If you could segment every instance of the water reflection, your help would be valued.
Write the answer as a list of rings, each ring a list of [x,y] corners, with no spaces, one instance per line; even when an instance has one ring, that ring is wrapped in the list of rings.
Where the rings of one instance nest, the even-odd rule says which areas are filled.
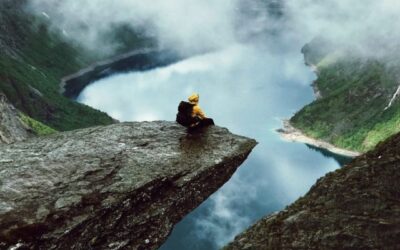
[[[326,157],[329,158],[333,158],[337,161],[340,166],[342,166],[348,163],[352,160],[352,157],[336,154],[331,152],[326,149],[316,147],[312,145],[306,144],[307,147],[320,153]]]
[[[190,249],[216,249],[232,240],[234,236],[259,218],[271,212],[279,210],[307,192],[311,185],[322,175],[339,167],[338,162],[333,158],[320,153],[303,144],[283,142],[274,131],[281,126],[280,118],[289,117],[298,109],[313,99],[312,89],[308,86],[315,77],[304,64],[299,45],[283,48],[281,44],[255,45],[235,45],[221,51],[191,58],[166,67],[144,72],[135,72],[117,75],[101,80],[86,89],[78,99],[82,102],[107,112],[115,118],[125,121],[134,120],[138,121],[149,120],[174,120],[178,103],[194,92],[200,93],[200,104],[207,115],[213,118],[218,125],[228,127],[232,132],[255,138],[259,143],[249,158],[234,175],[231,180],[176,226],[171,236],[161,249],[165,250]]]

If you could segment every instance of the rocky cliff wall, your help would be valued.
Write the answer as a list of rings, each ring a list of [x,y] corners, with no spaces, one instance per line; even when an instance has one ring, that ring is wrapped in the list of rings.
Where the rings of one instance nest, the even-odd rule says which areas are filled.
[[[274,249],[399,249],[400,245],[400,134],[399,134],[378,145],[376,149],[357,158],[349,164],[338,170],[328,174],[317,182],[306,195],[281,212],[265,217],[239,236],[224,249],[228,250],[245,249],[249,250]]]

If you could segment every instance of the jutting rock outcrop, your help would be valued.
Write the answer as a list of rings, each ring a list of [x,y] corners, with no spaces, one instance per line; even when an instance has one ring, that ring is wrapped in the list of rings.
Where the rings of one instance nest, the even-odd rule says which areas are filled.
[[[18,112],[7,100],[6,96],[0,92],[0,144],[6,143],[7,144],[15,142],[22,141],[30,137],[32,134],[29,127],[26,126],[19,118]],[[0,161],[1,163],[1,158]]]
[[[265,217],[239,236],[224,249],[234,250],[239,249],[255,249],[259,250],[266,249],[399,249],[400,245],[400,134],[399,134],[378,145],[376,149],[357,158],[349,164],[338,170],[328,174],[317,182],[306,195],[281,212]]]
[[[207,129],[199,134],[188,136],[184,128],[173,122],[161,122],[123,123],[100,127],[96,127],[35,138],[9,145],[0,145],[0,249],[155,249],[161,245],[177,222],[229,179],[236,169],[246,158],[256,144],[254,140],[232,134],[226,129],[215,126]]]

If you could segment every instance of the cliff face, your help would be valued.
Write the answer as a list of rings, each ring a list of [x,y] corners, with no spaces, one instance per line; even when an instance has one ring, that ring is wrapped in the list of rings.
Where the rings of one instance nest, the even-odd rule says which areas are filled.
[[[187,136],[185,129],[171,122],[146,122],[142,123],[124,123],[101,127],[96,127],[46,136],[8,145],[0,145],[0,182],[1,186],[0,199],[0,249],[16,246],[32,249],[154,249],[160,246],[169,234],[174,224],[203,201],[230,178],[236,169],[245,159],[256,144],[255,140],[233,135],[223,128],[211,127],[197,135]]]
[[[19,118],[17,110],[10,104],[9,104],[5,95],[0,92],[0,144],[4,143],[9,144],[15,142],[22,141],[30,137],[32,134],[30,130]]]
[[[400,177],[400,133],[381,144],[374,150],[353,160],[350,164],[334,172],[328,174],[317,182],[306,195],[281,212],[269,216],[261,220],[236,238],[226,249],[361,249],[398,249],[400,241],[400,188],[398,184]]]

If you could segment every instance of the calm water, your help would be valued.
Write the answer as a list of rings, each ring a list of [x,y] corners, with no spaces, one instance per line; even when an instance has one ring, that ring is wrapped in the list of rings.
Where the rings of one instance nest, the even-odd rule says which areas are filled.
[[[169,239],[160,249],[165,250],[194,249],[217,249],[232,240],[234,236],[263,216],[281,209],[306,193],[319,177],[339,167],[338,161],[303,144],[282,141],[275,130],[281,126],[281,119],[289,117],[296,111],[314,99],[310,84],[315,76],[304,64],[300,49],[303,41],[286,44],[277,38],[271,41],[255,44],[236,44],[219,51],[191,58],[169,66],[145,72],[134,72],[115,75],[97,82],[86,88],[79,97],[79,101],[109,113],[113,117],[123,121],[166,120],[174,120],[178,103],[194,92],[200,93],[200,105],[208,116],[213,118],[218,125],[226,127],[235,133],[255,138],[259,143],[248,159],[227,183],[177,225]]]

